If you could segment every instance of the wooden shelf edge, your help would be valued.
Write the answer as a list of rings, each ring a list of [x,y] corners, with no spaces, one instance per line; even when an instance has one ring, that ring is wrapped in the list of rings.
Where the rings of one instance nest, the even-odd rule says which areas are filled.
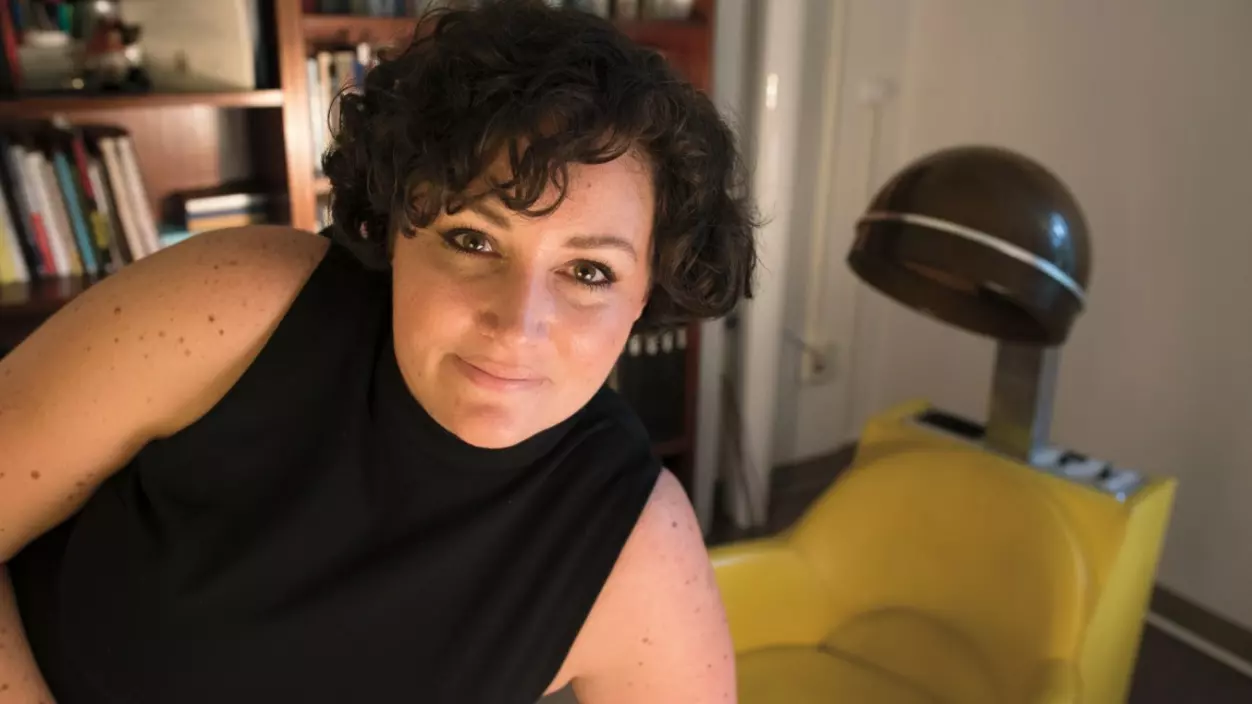
[[[411,36],[417,25],[417,19],[410,17],[378,17],[326,14],[305,14],[300,21],[306,42],[313,44],[354,44],[364,42],[390,41]],[[686,20],[614,20],[614,24],[633,40],[640,43],[663,48],[696,44],[702,48],[710,42],[712,26],[702,18],[694,17]]]
[[[60,113],[87,112],[126,109],[147,109],[169,107],[200,106],[231,108],[260,108],[281,107],[283,103],[283,91],[276,89],[264,90],[208,92],[177,92],[94,95],[32,95],[0,100],[0,116],[30,116]]]
[[[0,320],[15,318],[42,318],[50,316],[80,293],[98,281],[100,277],[80,276],[68,276],[41,279],[28,283],[11,283],[0,286]]]
[[[417,19],[409,17],[378,17],[324,14],[306,14],[301,19],[301,26],[306,42],[314,45],[337,44],[349,45],[361,43],[389,42],[394,40],[410,37],[417,26]]]

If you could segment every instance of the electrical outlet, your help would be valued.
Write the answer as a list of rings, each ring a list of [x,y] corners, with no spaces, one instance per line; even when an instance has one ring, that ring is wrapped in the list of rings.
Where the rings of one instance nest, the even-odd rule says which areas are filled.
[[[829,343],[803,351],[801,357],[801,382],[808,386],[818,386],[832,383],[836,376],[836,347],[834,343]]]

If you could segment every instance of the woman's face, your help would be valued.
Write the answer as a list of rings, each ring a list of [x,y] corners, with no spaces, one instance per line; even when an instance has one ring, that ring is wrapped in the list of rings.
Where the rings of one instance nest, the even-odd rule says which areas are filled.
[[[480,199],[454,216],[445,213],[414,237],[396,237],[393,254],[396,358],[412,394],[436,421],[471,445],[495,448],[511,446],[570,417],[604,384],[645,304],[650,286],[650,258],[654,200],[650,175],[637,158],[628,155],[603,165],[571,165],[566,200],[552,214],[534,219],[508,209],[496,197]],[[537,205],[541,207],[555,201],[551,191]]]

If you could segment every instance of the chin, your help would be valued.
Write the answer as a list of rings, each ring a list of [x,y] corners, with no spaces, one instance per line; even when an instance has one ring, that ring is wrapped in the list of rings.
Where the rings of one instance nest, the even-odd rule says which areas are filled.
[[[524,420],[517,418],[511,413],[505,412],[500,409],[484,409],[479,411],[463,412],[448,425],[448,429],[465,443],[485,449],[503,449],[519,444],[539,432],[543,429],[535,426],[531,417]]]

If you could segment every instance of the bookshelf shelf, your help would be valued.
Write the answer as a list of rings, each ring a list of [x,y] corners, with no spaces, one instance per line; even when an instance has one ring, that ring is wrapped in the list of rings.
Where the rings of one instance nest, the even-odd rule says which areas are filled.
[[[305,40],[312,45],[353,45],[359,43],[387,42],[410,36],[417,26],[413,18],[403,17],[370,17],[324,14],[306,14],[300,19]],[[615,20],[615,24],[635,41],[667,50],[684,50],[707,46],[710,30],[709,24],[698,17],[688,20]]]
[[[360,43],[387,43],[397,39],[410,37],[417,25],[415,18],[401,17],[374,17],[343,15],[315,14],[307,14],[302,17],[301,24],[305,41],[314,45],[354,45]]]
[[[84,96],[80,95],[65,95],[33,96],[0,101],[0,116],[38,117],[52,114],[161,108],[168,107],[202,106],[220,108],[274,108],[283,106],[283,93],[280,89],[268,90],[182,93],[151,93]]]
[[[0,285],[0,317],[46,316],[54,312],[91,285],[100,279],[84,276],[71,276],[41,279],[28,283]]]

